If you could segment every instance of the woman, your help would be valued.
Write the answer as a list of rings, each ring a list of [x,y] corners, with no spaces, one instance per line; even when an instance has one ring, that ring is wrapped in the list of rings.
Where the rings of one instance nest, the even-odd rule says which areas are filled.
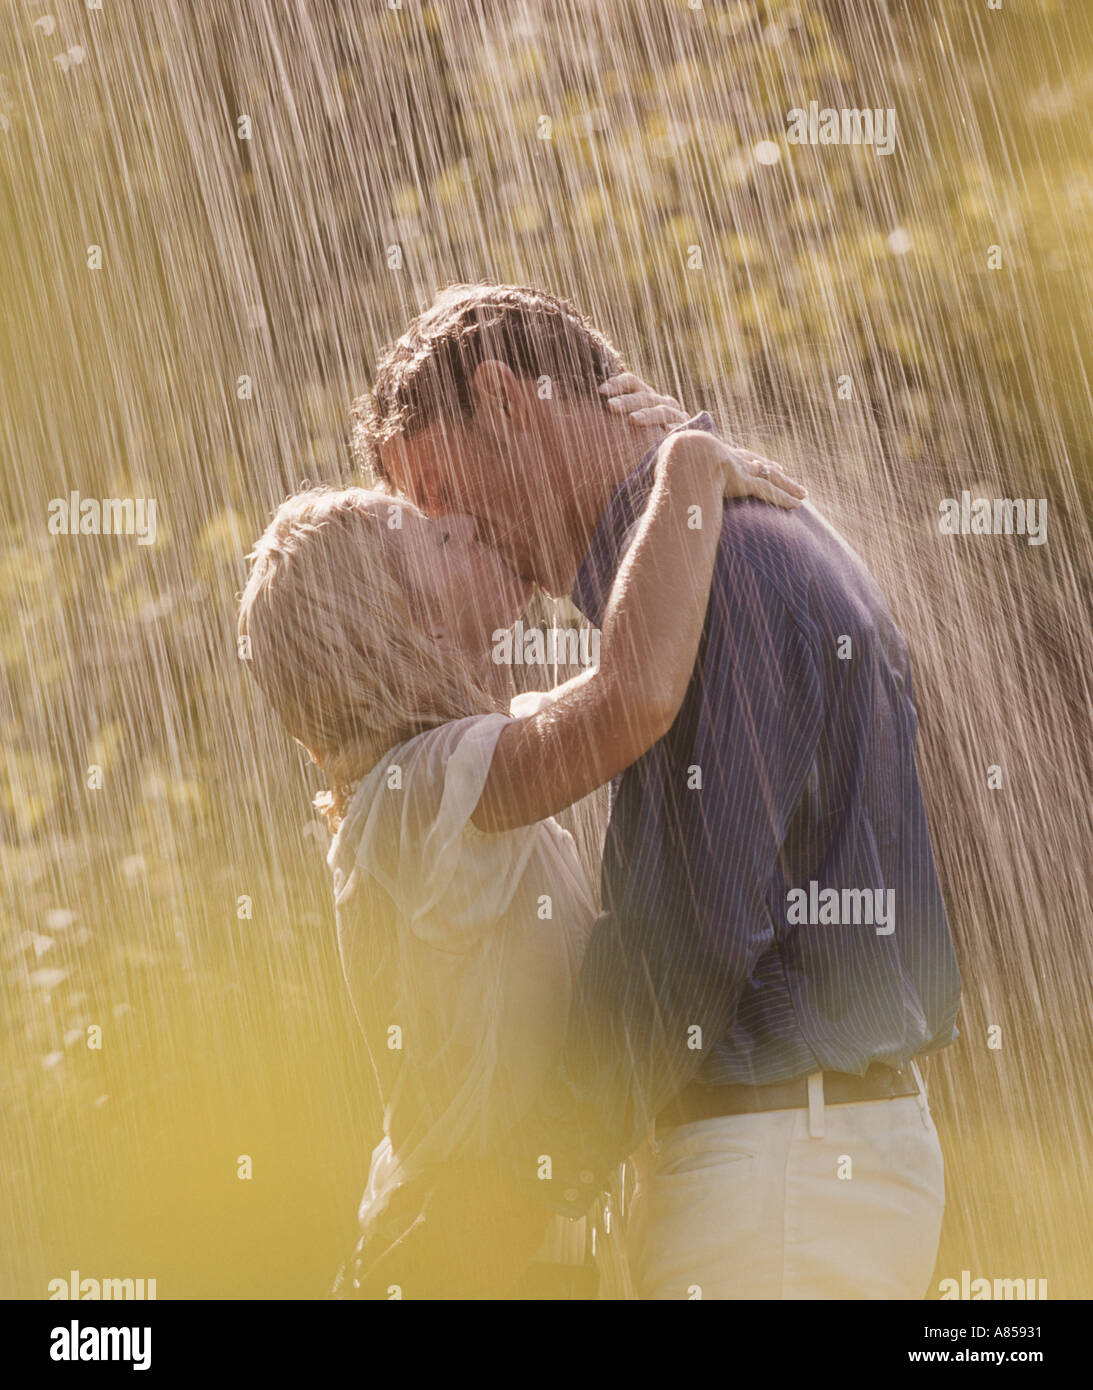
[[[525,1112],[563,1038],[583,948],[594,917],[594,897],[571,838],[553,817],[635,762],[671,727],[685,694],[704,623],[725,498],[750,495],[794,507],[802,490],[759,477],[755,460],[703,432],[670,434],[659,449],[650,500],[617,579],[603,622],[599,665],[545,695],[514,697],[510,670],[492,659],[493,635],[515,623],[531,591],[476,534],[470,517],[429,518],[408,502],[365,489],[310,490],[284,502],[258,544],[241,606],[239,632],[249,640],[250,668],[289,732],[322,768],[329,789],[316,801],[335,833],[330,850],[342,964],[385,1103],[384,1137],[376,1147],[359,1213],[363,1239],[341,1293],[351,1297],[549,1296],[586,1260],[584,1227],[501,1198],[482,1185],[483,1165],[497,1139]],[[540,1270],[519,1284],[513,1278],[528,1263]]]

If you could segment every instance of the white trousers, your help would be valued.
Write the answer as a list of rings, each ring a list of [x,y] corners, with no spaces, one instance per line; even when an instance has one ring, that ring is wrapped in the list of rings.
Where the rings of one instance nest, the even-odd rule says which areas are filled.
[[[634,1156],[637,1180],[630,1214],[628,1246],[638,1297],[645,1299],[922,1299],[927,1291],[937,1252],[944,1204],[943,1158],[922,1082],[918,1096],[827,1106],[822,1105],[822,1076],[810,1078],[810,1108],[719,1117],[664,1130]]]

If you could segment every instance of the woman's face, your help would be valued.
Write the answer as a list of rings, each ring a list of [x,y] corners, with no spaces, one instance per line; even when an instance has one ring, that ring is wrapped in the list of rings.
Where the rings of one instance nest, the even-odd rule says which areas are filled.
[[[396,549],[398,564],[432,634],[476,658],[492,646],[494,631],[511,627],[527,605],[532,591],[531,582],[518,577],[495,550],[477,538],[475,520],[459,513],[431,518],[410,502],[393,497],[376,504],[388,528],[388,540]]]

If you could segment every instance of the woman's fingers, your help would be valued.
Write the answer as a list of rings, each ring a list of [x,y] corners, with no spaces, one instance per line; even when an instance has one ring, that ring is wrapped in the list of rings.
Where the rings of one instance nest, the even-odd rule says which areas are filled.
[[[633,373],[623,372],[606,380],[598,389],[603,396],[611,397],[637,390],[650,390],[651,388]]]
[[[628,418],[633,425],[644,427],[654,425],[670,426],[684,423],[688,417],[683,409],[673,405],[662,404],[639,409],[630,414]]]
[[[606,380],[599,388],[601,394],[607,397],[611,397],[638,392],[654,395],[662,400],[669,401],[678,406],[679,402],[656,391],[654,387],[633,373],[629,372],[623,372]]]
[[[799,485],[781,475],[772,475],[771,480],[755,479],[754,491],[750,494],[761,500],[786,509],[794,509],[800,506],[802,501],[807,494]]]
[[[738,474],[738,482],[727,486],[726,493],[731,496],[754,496],[762,500],[787,509],[794,509],[807,495],[807,490],[795,480],[788,477],[779,465],[749,450],[734,447],[729,449]]]
[[[636,410],[657,406],[676,406],[675,402],[650,390],[639,391],[635,390],[609,399],[607,403],[609,409],[621,412],[631,413]]]
[[[629,413],[645,408],[660,407],[676,411],[684,418],[682,405],[674,398],[657,392],[654,387],[632,373],[626,372],[610,378],[599,387],[600,393],[607,398],[609,407],[617,411]]]
[[[787,493],[794,498],[801,499],[807,497],[807,489],[801,484],[787,475],[779,464],[758,456],[753,456],[752,463],[755,473],[761,480],[769,482],[776,488]]]
[[[598,388],[607,401],[608,408],[618,415],[627,417],[632,425],[639,428],[656,427],[671,427],[685,423],[689,417],[678,400],[658,392],[634,373],[624,372],[607,380]]]
[[[607,399],[607,406],[614,413],[628,417],[631,423],[638,427],[661,426],[672,426],[684,423],[688,417],[679,402],[673,398],[659,393],[632,373],[624,373],[610,379],[601,386],[600,391]]]

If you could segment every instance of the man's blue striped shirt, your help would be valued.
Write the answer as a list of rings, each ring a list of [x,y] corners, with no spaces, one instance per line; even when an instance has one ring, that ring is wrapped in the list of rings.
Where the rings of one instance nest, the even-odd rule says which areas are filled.
[[[603,910],[588,944],[562,1062],[521,1132],[522,1174],[531,1150],[552,1155],[552,1180],[533,1184],[537,1197],[569,1215],[585,1206],[607,1170],[635,1147],[652,1118],[684,1084],[774,1083],[824,1069],[861,1074],[875,1061],[900,1070],[910,1059],[954,1042],[960,980],[937,876],[915,758],[916,724],[908,651],[881,593],[860,559],[810,505],[789,512],[751,499],[727,504],[702,644],[684,703],[670,732],[616,781],[603,859]],[[580,569],[573,600],[598,627],[629,535],[647,500],[654,474],[654,450],[615,492]],[[715,429],[705,413],[687,427]]]

